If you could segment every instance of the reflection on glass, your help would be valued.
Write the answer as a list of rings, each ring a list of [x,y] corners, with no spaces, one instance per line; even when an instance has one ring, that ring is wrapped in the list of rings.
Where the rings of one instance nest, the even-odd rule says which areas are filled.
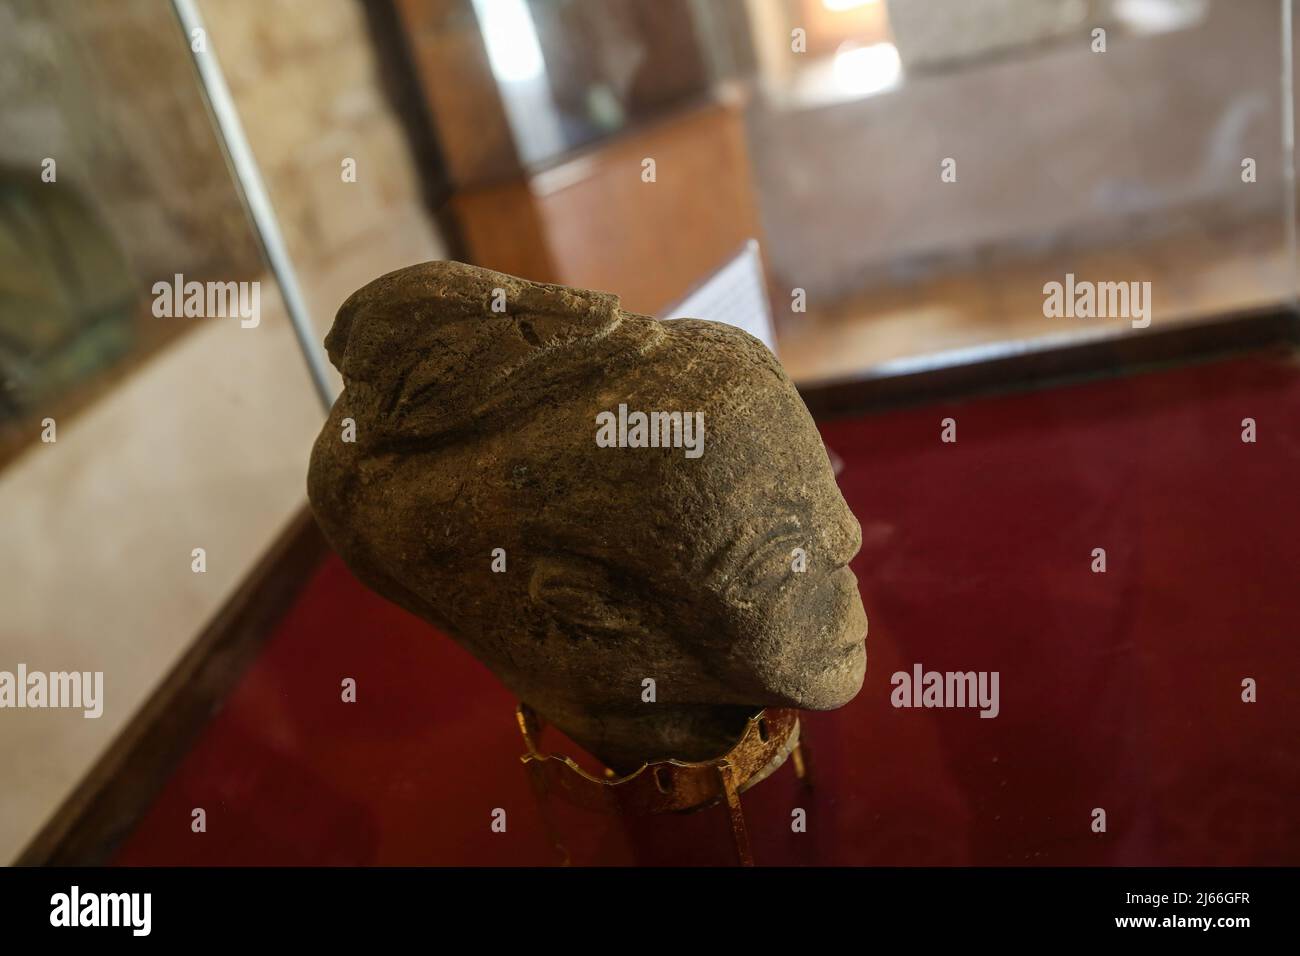
[[[897,48],[891,43],[879,43],[864,47],[850,46],[834,55],[833,73],[836,84],[845,95],[865,96],[891,88],[898,83],[901,76],[901,64]]]
[[[475,7],[493,73],[500,83],[520,83],[536,79],[542,75],[544,69],[541,51],[531,16],[523,0],[475,0]]]

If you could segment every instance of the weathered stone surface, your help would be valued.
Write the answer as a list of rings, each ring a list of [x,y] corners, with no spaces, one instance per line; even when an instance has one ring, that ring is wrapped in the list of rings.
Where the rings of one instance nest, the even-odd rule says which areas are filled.
[[[661,321],[623,311],[610,294],[538,284],[454,262],[431,262],[387,274],[345,301],[325,344],[346,385],[314,447],[307,485],[312,506],[328,539],[365,584],[454,636],[522,699],[607,764],[623,771],[655,758],[706,759],[724,752],[756,707],[838,708],[854,697],[864,680],[866,619],[849,561],[860,547],[860,529],[838,490],[821,439],[802,401],[775,358],[757,340],[732,327],[696,320]],[[691,458],[684,447],[600,447],[596,439],[600,412],[617,413],[621,403],[630,411],[703,413],[703,454]],[[491,570],[497,548],[505,551],[505,572]],[[643,700],[646,678],[654,680],[655,702]],[[342,440],[348,418],[355,422],[355,442]],[[796,548],[806,553],[806,571],[798,572]]]

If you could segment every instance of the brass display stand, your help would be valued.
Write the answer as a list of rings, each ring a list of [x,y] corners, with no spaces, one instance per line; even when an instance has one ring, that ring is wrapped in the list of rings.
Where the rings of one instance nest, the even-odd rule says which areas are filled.
[[[763,710],[750,718],[739,740],[724,756],[700,763],[669,760],[646,764],[629,775],[619,776],[607,768],[603,779],[589,774],[568,756],[542,753],[537,743],[544,723],[532,709],[521,703],[515,712],[527,751],[521,758],[527,770],[543,821],[554,844],[569,864],[568,852],[559,838],[550,809],[551,795],[558,794],[568,802],[584,809],[618,815],[640,815],[690,812],[725,801],[739,865],[754,865],[739,795],[778,769],[790,757],[796,774],[806,787],[811,785],[808,763],[800,739],[800,724],[796,710],[780,709]]]

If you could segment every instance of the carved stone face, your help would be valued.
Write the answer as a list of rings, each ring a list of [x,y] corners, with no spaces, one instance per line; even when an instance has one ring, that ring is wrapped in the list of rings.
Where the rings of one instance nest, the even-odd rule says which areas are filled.
[[[763,705],[826,709],[846,704],[862,686],[866,619],[849,561],[860,547],[860,530],[837,488],[820,436],[795,389],[768,350],[742,331],[694,319],[664,322],[620,311],[613,296],[533,283],[455,263],[428,263],[382,277],[353,295],[340,311],[326,344],[346,386],[314,448],[308,484],[312,505],[327,537],[362,581],[455,636],[515,693],[612,767],[665,758],[704,759],[722,753],[749,714]],[[702,434],[666,429],[669,447],[637,447],[636,413],[702,413]],[[626,426],[623,448],[597,437],[622,406]],[[355,422],[355,442],[344,441],[346,418]]]

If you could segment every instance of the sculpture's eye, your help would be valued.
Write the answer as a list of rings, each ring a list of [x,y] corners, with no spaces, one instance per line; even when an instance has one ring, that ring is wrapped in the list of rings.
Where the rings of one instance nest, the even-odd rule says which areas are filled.
[[[738,590],[758,593],[779,588],[797,572],[799,567],[806,567],[806,557],[800,557],[808,545],[803,535],[792,529],[788,530],[783,529],[770,536],[750,553],[733,580],[732,587]]]

